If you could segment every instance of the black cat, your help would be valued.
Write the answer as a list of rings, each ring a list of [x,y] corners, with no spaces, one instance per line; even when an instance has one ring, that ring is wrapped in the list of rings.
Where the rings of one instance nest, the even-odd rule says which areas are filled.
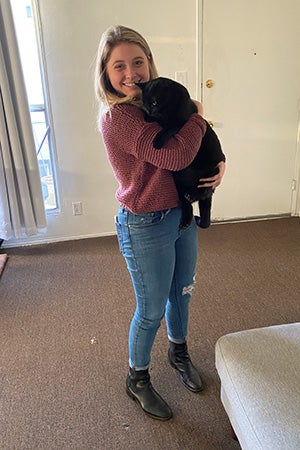
[[[185,228],[191,223],[193,215],[192,203],[198,201],[199,205],[200,217],[195,216],[197,225],[204,229],[210,226],[210,219],[213,189],[208,187],[198,188],[200,178],[206,178],[214,176],[219,170],[216,166],[221,161],[225,161],[225,156],[222,151],[221,145],[216,134],[207,121],[207,129],[198,152],[194,160],[189,166],[182,170],[172,172],[182,205],[182,209],[181,228]],[[166,78],[160,77],[145,83],[136,83],[138,87],[142,90],[142,95],[143,109],[146,121],[154,121],[159,123],[163,129],[157,134],[153,142],[154,147],[158,149],[162,148],[169,138],[175,135],[186,122],[193,113],[197,113],[197,108],[185,87],[176,81]]]

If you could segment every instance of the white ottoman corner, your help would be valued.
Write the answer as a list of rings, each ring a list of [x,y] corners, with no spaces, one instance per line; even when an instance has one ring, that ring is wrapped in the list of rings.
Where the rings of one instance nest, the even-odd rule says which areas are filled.
[[[221,400],[240,444],[243,450],[300,450],[300,323],[292,323],[231,333],[221,337],[216,344],[216,366],[221,382]]]

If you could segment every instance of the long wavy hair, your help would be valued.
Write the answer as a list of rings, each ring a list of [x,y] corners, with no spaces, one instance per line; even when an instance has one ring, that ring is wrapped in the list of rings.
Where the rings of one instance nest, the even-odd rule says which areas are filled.
[[[112,51],[115,46],[123,42],[132,43],[140,46],[147,58],[149,66],[150,79],[156,78],[158,74],[149,45],[143,37],[136,31],[123,25],[115,25],[110,27],[102,34],[99,45],[97,54],[95,72],[94,84],[96,97],[104,107],[106,110],[115,104],[126,103],[134,104],[140,107],[140,102],[133,97],[123,95],[115,91],[115,90],[112,86],[108,77],[106,67]]]

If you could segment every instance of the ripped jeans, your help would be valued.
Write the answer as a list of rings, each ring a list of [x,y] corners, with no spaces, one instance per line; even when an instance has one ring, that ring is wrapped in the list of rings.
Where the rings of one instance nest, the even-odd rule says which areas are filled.
[[[166,321],[167,331],[169,339],[176,343],[183,343],[187,337],[189,304],[194,287],[194,283],[197,252],[197,229],[194,219],[190,226],[183,230],[179,230],[182,209],[178,207],[167,210],[135,215],[125,208],[121,206],[115,220],[120,250],[125,258],[132,281],[136,298],[136,309],[130,326],[129,337],[129,363],[130,367],[140,370],[148,368],[150,364],[151,351],[156,334],[164,317]]]

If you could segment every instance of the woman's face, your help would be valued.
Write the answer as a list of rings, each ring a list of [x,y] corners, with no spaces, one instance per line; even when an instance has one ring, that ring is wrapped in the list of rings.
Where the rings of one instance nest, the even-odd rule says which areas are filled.
[[[134,84],[137,82],[145,82],[150,80],[149,62],[148,59],[141,47],[136,44],[123,42],[114,47],[112,51],[106,67],[108,77],[112,86],[116,92],[134,97],[141,94],[140,89]]]

